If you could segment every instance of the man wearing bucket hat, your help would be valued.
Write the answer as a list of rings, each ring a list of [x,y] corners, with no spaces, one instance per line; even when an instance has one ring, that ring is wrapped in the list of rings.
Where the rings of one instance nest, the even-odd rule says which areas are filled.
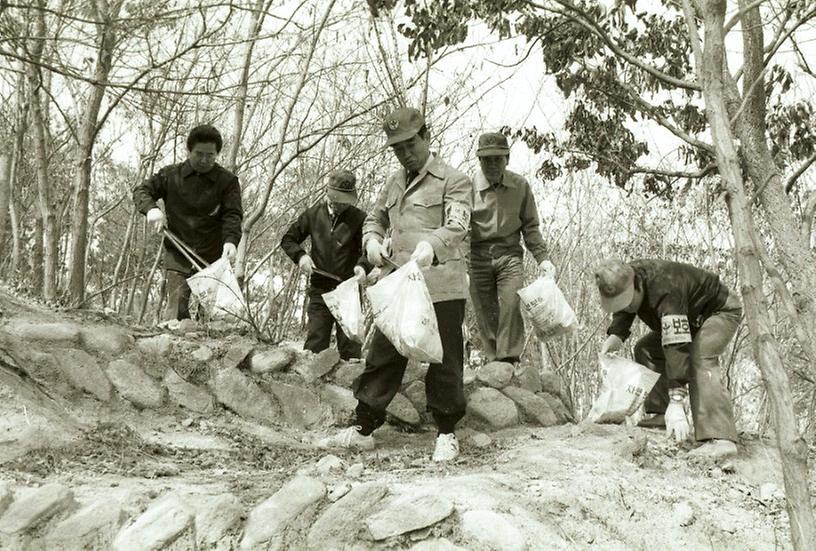
[[[175,321],[189,318],[190,289],[186,281],[195,271],[189,250],[209,264],[221,257],[233,259],[242,234],[241,225],[243,217],[240,185],[237,176],[215,162],[223,144],[222,136],[214,126],[201,125],[191,129],[186,141],[188,159],[181,163],[163,167],[147,181],[133,189],[133,199],[137,209],[145,215],[149,223],[158,234],[165,230],[171,232],[164,241],[165,286],[167,299],[161,325],[167,325]],[[164,213],[156,204],[160,198],[164,203]],[[175,238],[181,242],[177,246]]]
[[[700,458],[717,459],[737,454],[737,437],[731,401],[721,377],[719,358],[734,335],[742,318],[742,308],[738,297],[724,285],[716,274],[683,263],[647,259],[625,263],[619,260],[606,260],[596,269],[595,276],[603,309],[614,316],[600,353],[607,354],[619,350],[630,334],[630,327],[637,316],[652,330],[635,344],[634,357],[637,362],[662,375],[646,400],[645,409],[656,416],[643,424],[647,426],[659,426],[664,423],[668,434],[678,442],[685,440],[690,432],[684,406],[685,396],[689,397],[696,440],[704,443],[689,454]]]
[[[518,362],[524,345],[524,328],[518,292],[523,285],[523,250],[521,244],[522,235],[527,249],[533,255],[543,274],[554,275],[555,269],[547,258],[548,252],[539,228],[539,217],[532,191],[526,179],[507,169],[510,153],[507,137],[502,134],[493,132],[480,135],[476,154],[481,165],[474,178],[474,205],[471,223],[470,292],[481,336],[483,350],[488,361],[499,360],[513,363]]]
[[[325,199],[306,209],[284,235],[280,243],[283,250],[309,278],[307,317],[307,334],[304,349],[317,353],[329,347],[332,329],[336,326],[336,337],[338,350],[342,359],[346,360],[360,358],[362,346],[347,337],[324,302],[322,295],[332,290],[342,281],[354,276],[364,278],[369,267],[362,253],[362,233],[366,213],[355,206],[357,199],[355,174],[347,170],[336,170],[328,174]],[[302,246],[307,237],[311,238],[311,250],[308,254]]]
[[[403,169],[389,175],[365,224],[364,243],[369,262],[382,267],[389,252],[383,244],[388,230],[391,236],[390,266],[415,260],[422,270],[435,309],[443,351],[442,364],[430,364],[425,380],[427,404],[437,426],[438,432],[433,461],[451,461],[459,454],[459,446],[454,433],[455,424],[464,416],[466,405],[463,388],[463,344],[462,323],[464,318],[466,293],[465,240],[469,229],[472,206],[472,185],[467,176],[448,165],[430,151],[430,137],[423,115],[414,108],[398,108],[385,117],[383,126],[387,142]],[[373,431],[383,424],[387,407],[398,391],[408,360],[402,356],[379,330],[375,330],[367,357],[365,370],[353,383],[357,403],[355,425],[320,442],[322,446],[367,449],[374,448]]]

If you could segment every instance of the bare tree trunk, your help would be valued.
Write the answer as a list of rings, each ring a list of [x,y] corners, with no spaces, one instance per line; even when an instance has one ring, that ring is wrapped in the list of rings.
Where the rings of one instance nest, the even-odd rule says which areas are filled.
[[[73,245],[70,263],[69,293],[73,303],[80,303],[84,299],[86,266],[85,261],[88,235],[89,193],[91,178],[93,150],[98,130],[98,118],[101,105],[106,89],[104,85],[94,84],[85,107],[78,137],[76,165],[77,171],[74,186],[74,207],[72,212],[71,231]],[[96,82],[106,82],[111,69],[113,52],[117,38],[114,26],[109,22],[117,17],[122,0],[117,0],[109,6],[107,2],[97,0],[92,3],[97,21],[99,43],[94,78]]]
[[[38,0],[39,9],[35,11],[35,38],[31,42],[31,56],[33,63],[28,66],[29,89],[31,94],[31,110],[34,133],[34,147],[36,162],[36,175],[42,231],[42,247],[41,266],[33,265],[33,270],[42,272],[42,296],[47,300],[53,300],[56,296],[56,283],[59,235],[49,187],[48,166],[49,160],[46,143],[47,131],[46,127],[47,121],[44,116],[40,89],[44,86],[41,75],[44,69],[33,64],[41,60],[44,47],[45,27],[45,18],[43,0]],[[36,253],[32,259],[38,261]]]
[[[779,345],[773,334],[767,301],[763,294],[763,272],[755,246],[754,227],[726,106],[724,35],[725,0],[704,0],[703,5],[705,35],[700,74],[702,78],[707,117],[710,125],[720,174],[728,192],[727,203],[735,240],[736,256],[747,321],[752,337],[754,354],[766,383],[782,465],[793,546],[797,550],[811,549],[816,539],[816,525],[808,486],[807,445],[798,432],[789,382],[779,350]],[[693,19],[686,17],[693,35],[696,35]]]
[[[13,192],[11,198],[9,205],[9,215],[12,237],[12,257],[10,271],[12,275],[16,277],[18,275],[20,268],[22,245],[22,241],[20,233],[20,223]]]
[[[44,227],[41,209],[35,208],[32,242],[30,249],[29,263],[31,286],[32,291],[37,295],[42,296],[44,284],[43,279],[44,273],[43,269],[44,261]]]
[[[243,133],[244,121],[248,91],[249,75],[253,53],[256,41],[262,28],[266,13],[271,5],[271,0],[256,0],[252,16],[250,33],[247,39],[246,49],[244,55],[241,77],[238,87],[236,103],[233,115],[233,138],[228,158],[227,167],[233,172],[237,172],[237,160]]]
[[[742,146],[741,156],[765,216],[765,220],[775,243],[775,254],[787,276],[794,302],[792,322],[799,327],[799,333],[806,336],[806,341],[800,343],[811,361],[812,371],[816,375],[816,314],[816,254],[809,249],[809,241],[802,238],[801,225],[794,212],[789,197],[785,194],[782,174],[774,159],[768,146],[766,122],[767,101],[764,83],[766,69],[765,60],[763,28],[759,6],[754,7],[742,13],[742,27],[744,67],[741,99],[736,83],[726,70],[725,94],[730,117],[734,124],[734,130]],[[739,0],[740,8],[745,8],[746,0]]]
[[[11,162],[10,155],[4,152],[0,152],[0,256],[7,257],[7,249],[5,245],[5,231],[9,210],[11,187],[10,179],[11,175]]]
[[[298,78],[298,82],[291,94],[291,99],[286,108],[281,126],[276,149],[270,162],[270,172],[274,175],[283,157],[285,143],[293,113],[309,75],[309,69],[322,32],[326,25],[336,0],[330,0],[324,12],[320,21],[313,31],[313,36],[305,59]],[[245,268],[249,237],[255,224],[260,220],[268,204],[272,189],[275,181],[271,181],[264,187],[257,207],[245,219],[243,225],[243,234],[239,244],[235,262],[236,277],[243,277]]]
[[[122,269],[126,258],[130,256],[131,252],[131,245],[133,232],[137,217],[141,214],[133,208],[129,217],[125,235],[117,260],[112,277],[112,282],[117,282],[123,273]],[[114,289],[111,299],[112,304],[117,304],[117,298],[120,293],[118,289]]]

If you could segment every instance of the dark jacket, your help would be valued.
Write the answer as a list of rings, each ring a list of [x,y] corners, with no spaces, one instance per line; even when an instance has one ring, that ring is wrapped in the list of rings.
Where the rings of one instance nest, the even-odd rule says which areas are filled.
[[[189,162],[185,162],[164,167],[144,183],[134,188],[133,197],[137,209],[144,214],[155,206],[159,198],[164,200],[168,229],[193,249],[208,262],[213,262],[220,257],[224,243],[229,242],[237,246],[241,238],[241,226],[243,215],[239,180],[234,174],[217,164],[207,174],[199,174],[195,172]],[[175,258],[179,256],[169,241],[165,239],[165,247]]]
[[[372,268],[363,256],[362,245],[362,230],[366,216],[365,212],[353,206],[348,207],[343,213],[333,219],[329,212],[326,201],[320,201],[303,212],[283,236],[280,245],[289,258],[297,264],[303,255],[308,254],[301,245],[307,237],[311,237],[311,249],[309,253],[316,268],[334,275],[343,280],[350,278],[356,265],[361,265],[367,272]],[[340,282],[313,272],[310,281],[310,296],[314,300],[321,300],[320,295],[335,288]]]
[[[625,341],[629,336],[631,325],[637,315],[651,330],[660,334],[666,359],[666,372],[670,387],[679,386],[688,382],[691,342],[705,320],[723,307],[729,295],[729,289],[721,283],[718,275],[687,264],[662,260],[646,259],[628,263],[635,270],[636,285],[643,289],[643,299],[637,313],[618,312],[613,315],[612,322],[607,331],[608,335],[616,335]]]

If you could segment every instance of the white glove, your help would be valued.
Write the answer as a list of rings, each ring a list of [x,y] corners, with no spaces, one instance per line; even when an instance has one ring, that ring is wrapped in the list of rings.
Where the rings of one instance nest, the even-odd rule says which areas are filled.
[[[665,412],[665,421],[667,437],[671,438],[674,435],[675,442],[679,444],[687,439],[690,433],[690,429],[684,408],[683,403],[676,401],[671,401]]]
[[[151,225],[156,233],[160,233],[166,224],[165,220],[165,216],[163,212],[158,208],[154,207],[146,213],[147,222]]]
[[[426,268],[431,266],[434,258],[434,253],[432,245],[426,241],[423,240],[418,242],[411,256],[411,260],[415,260],[420,268]]]
[[[365,280],[366,276],[366,274],[365,270],[362,266],[356,265],[353,270],[354,274],[354,277],[358,279],[361,282]]]
[[[548,260],[545,260],[540,263],[539,268],[540,274],[545,277],[550,277],[554,279],[556,274],[556,270],[554,265]]]
[[[232,243],[225,243],[223,247],[222,254],[222,258],[226,258],[228,260],[232,260],[235,256],[237,251],[236,246]]]
[[[604,355],[619,351],[623,347],[623,342],[621,338],[616,335],[610,335],[604,342],[601,348],[601,354],[605,354]]]
[[[298,263],[300,269],[305,272],[307,276],[310,276],[315,266],[313,261],[309,255],[305,254],[300,259]]]
[[[375,266],[382,266],[383,262],[383,257],[388,257],[387,251],[380,241],[374,238],[367,240],[366,247],[366,251],[368,262]]]

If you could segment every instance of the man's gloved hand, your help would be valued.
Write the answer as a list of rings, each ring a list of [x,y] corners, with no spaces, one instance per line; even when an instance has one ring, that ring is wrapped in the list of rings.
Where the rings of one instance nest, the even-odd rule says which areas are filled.
[[[605,354],[604,355],[619,351],[623,347],[623,342],[621,338],[616,335],[609,335],[607,339],[604,342],[601,348],[601,354]]]
[[[423,240],[418,242],[411,256],[411,260],[415,260],[420,268],[426,268],[431,266],[434,258],[434,253],[432,245],[426,241]]]
[[[681,402],[672,400],[667,408],[665,412],[665,422],[667,435],[670,439],[674,435],[675,442],[679,444],[687,439],[690,433],[690,429],[683,403]]]
[[[540,274],[545,277],[550,277],[554,279],[556,274],[556,270],[554,265],[548,260],[545,260],[540,263],[539,268]]]
[[[382,266],[383,262],[383,257],[388,257],[387,251],[380,241],[375,238],[367,240],[366,247],[366,251],[368,262],[375,266]]]
[[[224,244],[222,252],[222,258],[226,258],[226,259],[231,261],[235,256],[237,251],[236,246],[232,243],[228,243],[230,242]]]
[[[153,230],[157,233],[161,233],[166,224],[165,217],[164,213],[158,208],[154,207],[146,213],[147,222],[152,226]]]
[[[313,261],[309,255],[305,253],[300,259],[298,263],[299,267],[307,276],[311,275],[314,268],[315,267]]]
[[[366,277],[366,273],[364,268],[362,266],[356,265],[353,270],[354,274],[354,277],[358,279],[361,283],[362,282],[364,281]]]

